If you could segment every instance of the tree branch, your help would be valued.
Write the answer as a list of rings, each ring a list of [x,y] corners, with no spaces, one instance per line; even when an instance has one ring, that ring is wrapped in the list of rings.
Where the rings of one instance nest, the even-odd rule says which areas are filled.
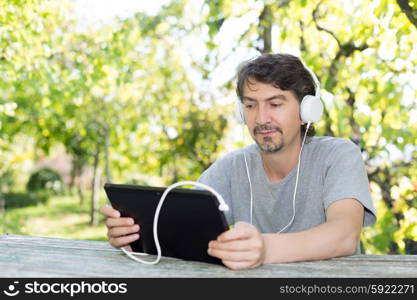
[[[397,0],[397,2],[401,9],[404,14],[405,12],[405,14],[411,23],[417,28],[417,9],[415,9],[411,8],[409,4],[409,0]]]
[[[320,16],[319,15],[319,10],[321,3],[319,3],[312,12],[313,20],[317,29],[317,30],[326,32],[327,33],[331,35],[335,40],[340,48],[342,48],[342,44],[338,38],[335,33],[330,30],[319,25],[318,20]]]
[[[318,31],[323,31],[331,35],[337,43],[339,47],[339,50],[335,58],[335,60],[337,60],[342,57],[346,57],[350,56],[353,52],[357,50],[362,51],[368,48],[369,47],[367,44],[363,44],[359,46],[356,46],[351,40],[347,42],[343,43],[341,42],[335,33],[328,29],[322,26],[318,23],[320,17],[319,14],[319,10],[321,3],[319,3],[315,8],[312,14],[314,23]]]
[[[300,42],[300,48],[301,52],[306,52],[307,50],[306,44],[304,36],[304,30],[305,26],[303,21],[301,20],[299,20],[299,25],[301,33]]]
[[[352,129],[352,133],[350,137],[351,140],[356,144],[360,146],[362,151],[363,151],[362,146],[362,138],[359,127],[354,117],[355,105],[356,99],[355,94],[348,86],[346,89],[348,93],[349,97],[345,100],[350,109],[349,118],[349,122]]]

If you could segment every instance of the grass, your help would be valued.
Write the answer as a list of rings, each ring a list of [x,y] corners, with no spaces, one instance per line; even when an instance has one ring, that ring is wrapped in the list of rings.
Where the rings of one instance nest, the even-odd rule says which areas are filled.
[[[21,208],[8,209],[0,217],[0,234],[6,233],[24,235],[52,237],[68,238],[84,240],[107,240],[106,229],[104,223],[104,217],[98,212],[99,223],[95,226],[90,225],[90,202],[88,197],[81,206],[79,199],[74,196],[57,196],[49,199],[47,203]],[[105,200],[101,199],[99,206],[105,205]]]

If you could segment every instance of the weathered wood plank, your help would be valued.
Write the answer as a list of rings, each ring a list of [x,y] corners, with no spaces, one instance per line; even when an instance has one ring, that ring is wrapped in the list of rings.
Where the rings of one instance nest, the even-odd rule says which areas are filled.
[[[144,265],[131,260],[119,250],[112,247],[106,242],[25,236],[11,235],[0,235],[0,277],[148,277],[156,278],[185,277],[189,278],[230,277],[305,277],[313,278],[322,277],[370,277],[374,278],[389,277],[417,277],[417,256],[409,255],[359,255],[322,261],[267,265],[252,270],[232,271],[222,266],[181,260],[168,257],[163,257],[158,265]],[[155,256],[149,256],[150,261]]]

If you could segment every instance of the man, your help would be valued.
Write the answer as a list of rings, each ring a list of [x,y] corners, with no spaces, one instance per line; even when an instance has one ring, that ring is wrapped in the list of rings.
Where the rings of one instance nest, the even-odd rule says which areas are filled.
[[[241,102],[241,113],[255,144],[233,152],[218,160],[200,176],[199,181],[212,187],[221,194],[231,208],[226,217],[229,223],[236,225],[208,244],[208,254],[219,258],[229,269],[244,269],[253,268],[263,264],[324,259],[358,253],[361,228],[375,223],[375,213],[369,191],[367,175],[359,148],[349,140],[329,137],[312,137],[315,129],[300,118],[300,104],[305,95],[316,95],[314,80],[311,74],[297,57],[286,54],[266,54],[242,64],[238,72],[237,93]],[[130,218],[119,218],[120,214],[108,206],[101,210],[107,217],[108,236],[112,245],[116,247],[124,246],[139,238],[139,228]],[[304,145],[304,134],[309,136]]]

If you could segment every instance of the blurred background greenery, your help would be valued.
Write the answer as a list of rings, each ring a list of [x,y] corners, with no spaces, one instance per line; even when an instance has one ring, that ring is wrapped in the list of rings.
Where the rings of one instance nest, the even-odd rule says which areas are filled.
[[[286,52],[301,56],[320,78],[325,109],[324,118],[315,126],[319,134],[348,138],[360,146],[367,168],[373,200],[378,211],[378,222],[364,231],[361,238],[364,253],[417,253],[417,91],[417,0],[404,1],[372,0],[273,1],[237,0],[181,0],[151,1],[126,1],[0,0],[0,233],[8,233],[102,240],[106,239],[105,223],[96,210],[107,201],[102,186],[106,182],[165,185],[181,180],[196,180],[201,172],[223,154],[251,142],[233,119],[235,72],[239,63],[260,53]],[[115,13],[125,5],[123,13]],[[107,18],[99,18],[104,11]]]

